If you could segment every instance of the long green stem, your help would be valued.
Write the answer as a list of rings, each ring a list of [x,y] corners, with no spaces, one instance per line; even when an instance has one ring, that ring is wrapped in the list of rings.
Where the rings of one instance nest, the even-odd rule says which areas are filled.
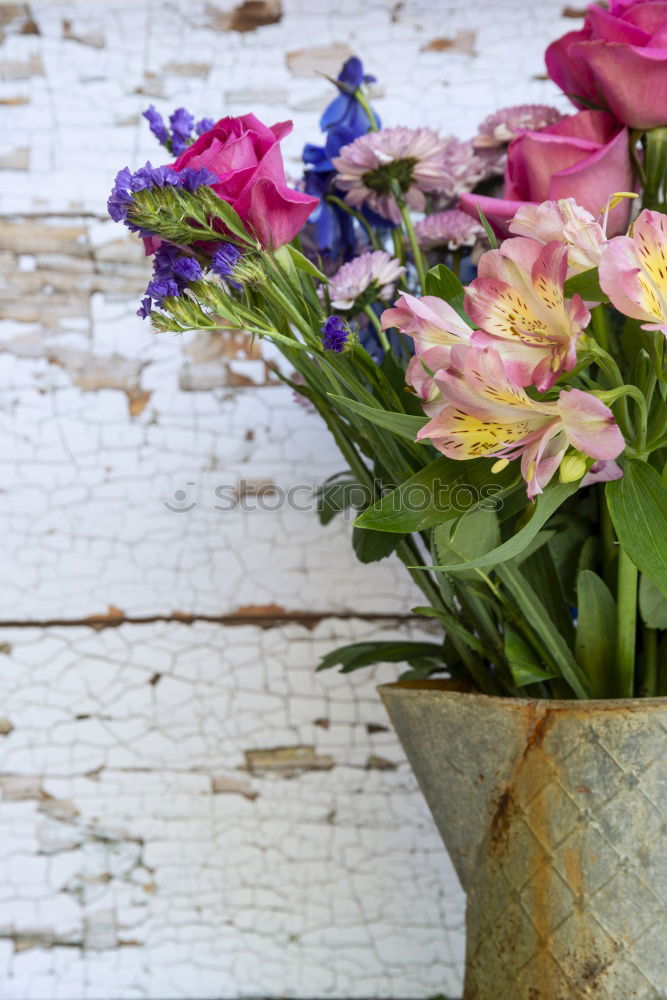
[[[419,245],[413,223],[408,208],[401,196],[398,202],[404,227],[410,244],[413,259],[417,272],[422,293],[425,291],[426,266],[423,254]]]
[[[354,96],[366,113],[369,123],[369,131],[378,131],[379,127],[376,117],[362,89],[358,88],[354,93]]]
[[[643,633],[644,672],[641,688],[641,695],[644,697],[655,697],[657,689],[658,640],[658,631],[644,626]]]
[[[380,321],[370,305],[366,305],[363,310],[370,320],[376,332],[382,347],[386,353],[390,353],[391,349],[387,336],[381,325]]]
[[[616,663],[619,688],[622,697],[631,698],[634,692],[635,655],[636,639],[638,570],[623,548],[619,546],[617,588],[617,608]]]
[[[380,245],[375,232],[363,215],[349,206],[344,200],[334,195],[327,195],[325,199],[326,201],[344,211],[359,222],[365,230],[371,244],[375,250],[381,249]]]

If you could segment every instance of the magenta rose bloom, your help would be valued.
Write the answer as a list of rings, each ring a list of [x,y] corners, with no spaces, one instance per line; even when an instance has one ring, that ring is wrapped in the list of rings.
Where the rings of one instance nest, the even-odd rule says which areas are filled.
[[[520,205],[571,197],[594,216],[602,213],[612,193],[633,190],[633,171],[630,157],[628,132],[608,112],[582,111],[566,117],[539,131],[525,131],[511,142],[508,148],[504,197],[500,199],[471,194],[462,194],[460,208],[477,219],[479,205],[499,236],[509,236],[508,225]],[[609,215],[608,234],[612,236],[626,229],[630,208],[628,200],[624,200]]]
[[[662,0],[644,0],[640,2],[611,1],[610,10],[594,5],[589,6],[583,29],[566,34],[548,47],[546,54],[547,71],[552,80],[581,108],[588,102],[610,109],[619,121],[634,129],[645,129],[667,124],[667,3]]]
[[[287,243],[299,232],[318,203],[318,199],[292,189],[287,185],[279,141],[292,130],[292,122],[284,122],[268,128],[251,113],[235,118],[223,118],[206,132],[175,161],[173,168],[179,172],[185,167],[206,168],[218,176],[219,182],[210,186],[214,192],[233,207],[249,230],[265,248],[277,248]]]

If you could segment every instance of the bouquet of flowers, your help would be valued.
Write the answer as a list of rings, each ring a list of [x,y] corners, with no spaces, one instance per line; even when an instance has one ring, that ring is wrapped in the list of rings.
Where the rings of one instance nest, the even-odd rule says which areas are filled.
[[[169,165],[119,171],[108,212],[143,239],[155,267],[139,311],[159,331],[235,329],[276,344],[294,374],[278,374],[320,413],[340,450],[346,469],[320,487],[322,521],[351,505],[358,508],[352,537],[357,556],[366,563],[396,553],[425,597],[415,612],[441,624],[443,641],[358,643],[329,653],[321,665],[351,671],[378,661],[406,662],[405,679],[447,672],[490,694],[583,699],[667,695],[667,376],[663,359],[667,322],[667,58],[658,37],[667,30],[665,4],[616,2],[610,11],[591,6],[583,29],[558,40],[546,53],[550,75],[580,109],[568,116],[541,105],[505,109],[487,118],[466,142],[427,128],[381,127],[359,59],[349,59],[335,82],[338,94],[322,116],[323,144],[304,147],[304,179],[288,185],[279,146],[292,124],[264,125],[253,116],[197,121],[182,107],[166,123],[152,106],[145,113],[153,133],[173,158]]]

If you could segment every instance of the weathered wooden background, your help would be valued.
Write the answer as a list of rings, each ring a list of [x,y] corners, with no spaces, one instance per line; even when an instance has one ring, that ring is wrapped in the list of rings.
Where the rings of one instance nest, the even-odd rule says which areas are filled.
[[[297,127],[285,144],[289,170],[298,177],[300,146],[318,136],[318,115],[333,93],[324,77],[355,51],[379,78],[376,103],[386,123],[429,124],[466,136],[497,105],[558,99],[543,75],[542,50],[581,13],[563,8],[563,0],[375,0],[248,0],[244,3],[190,0],[0,4],[0,171],[2,596],[0,603],[0,996],[14,1000],[249,997],[421,997],[460,989],[463,897],[373,688],[395,670],[349,677],[312,673],[319,656],[338,643],[368,637],[419,633],[407,616],[414,594],[395,565],[356,566],[344,521],[321,529],[313,513],[286,509],[220,511],[215,488],[227,487],[250,507],[294,485],[316,483],[342,466],[323,428],[271,378],[256,348],[227,336],[155,337],[134,313],[148,270],[137,244],[104,217],[106,196],[118,167],[161,158],[139,112],[152,101],[164,112],[184,103],[198,116],[253,111],[268,123],[293,117]]]

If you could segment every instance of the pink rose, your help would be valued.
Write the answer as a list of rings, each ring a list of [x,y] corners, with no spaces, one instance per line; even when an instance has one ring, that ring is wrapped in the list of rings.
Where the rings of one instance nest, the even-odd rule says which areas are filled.
[[[188,166],[194,168],[206,168],[218,176],[219,182],[210,186],[217,195],[231,205],[264,248],[277,248],[287,243],[298,233],[318,203],[318,199],[292,189],[287,186],[279,141],[292,130],[292,122],[284,122],[268,128],[251,114],[235,118],[223,118],[206,132],[175,161],[174,168],[177,172]]]
[[[547,48],[546,61],[549,77],[579,106],[585,106],[585,102],[609,108],[619,121],[634,129],[645,129],[667,124],[667,3],[662,0],[645,0],[641,2],[616,2],[612,1],[610,11],[596,5],[589,6],[583,29],[566,34]]]
[[[462,194],[460,207],[470,215],[477,218],[479,205],[498,235],[504,237],[509,235],[509,223],[521,205],[572,198],[595,217],[604,210],[610,196],[616,192],[632,190],[634,181],[629,149],[628,131],[607,112],[582,111],[566,117],[539,131],[525,131],[509,144],[504,197],[499,199],[470,194]],[[613,235],[625,230],[631,208],[626,198],[609,216],[608,234]]]

